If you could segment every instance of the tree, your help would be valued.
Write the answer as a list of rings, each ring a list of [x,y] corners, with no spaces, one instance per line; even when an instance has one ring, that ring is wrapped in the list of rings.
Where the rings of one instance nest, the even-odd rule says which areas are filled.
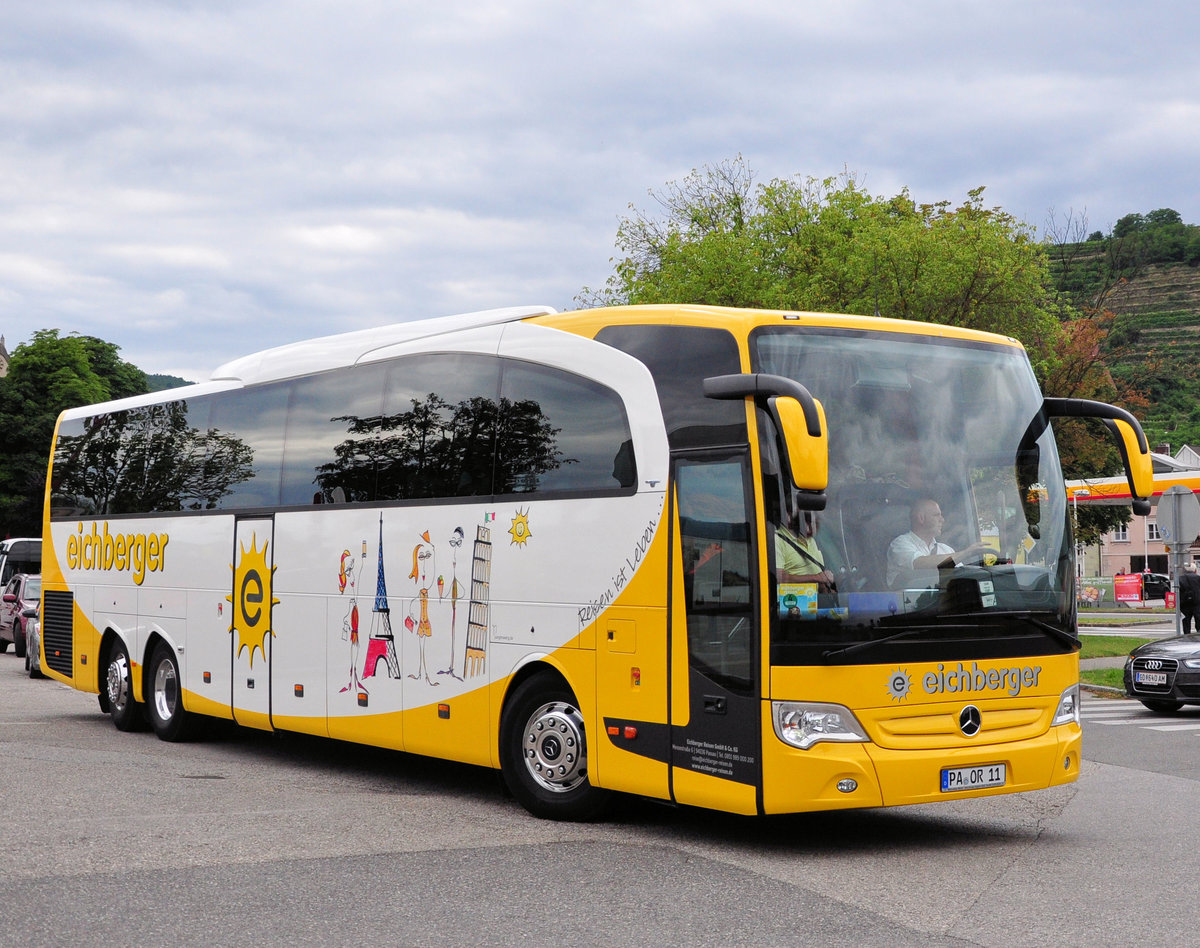
[[[4,431],[5,451],[0,458],[0,533],[8,535],[40,535],[45,481],[54,426],[59,413],[65,409],[147,391],[145,377],[138,368],[118,358],[119,347],[94,337],[73,335],[61,338],[57,330],[41,330],[11,355],[8,375],[0,380],[0,431]]]
[[[668,301],[877,314],[992,330],[1021,338],[1036,361],[1052,358],[1059,331],[1056,302],[1049,294],[1045,250],[1031,230],[1000,209],[983,206],[983,188],[972,190],[964,203],[916,204],[906,189],[892,197],[873,196],[848,172],[832,178],[778,179],[756,187],[741,157],[698,171],[652,195],[663,213],[655,216],[636,210],[618,226],[616,270],[599,293],[583,290],[584,303],[643,303]]]

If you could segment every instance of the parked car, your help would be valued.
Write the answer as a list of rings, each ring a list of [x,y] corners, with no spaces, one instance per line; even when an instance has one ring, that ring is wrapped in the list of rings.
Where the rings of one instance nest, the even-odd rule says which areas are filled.
[[[1177,711],[1185,704],[1200,704],[1200,633],[1157,640],[1138,647],[1131,652],[1124,666],[1124,686],[1127,695],[1139,701],[1150,710],[1160,713],[1171,713]]]
[[[25,610],[23,614],[26,619],[26,643],[25,668],[30,678],[41,678],[45,677],[41,670],[40,617],[40,602],[32,608]]]
[[[22,614],[40,601],[41,591],[41,576],[18,573],[12,577],[4,587],[0,608],[0,653],[6,651],[10,642],[14,644],[15,654],[19,657],[26,655],[26,638],[25,629],[28,619]]]
[[[1171,580],[1167,575],[1155,573],[1143,574],[1143,599],[1164,599],[1171,588]]]

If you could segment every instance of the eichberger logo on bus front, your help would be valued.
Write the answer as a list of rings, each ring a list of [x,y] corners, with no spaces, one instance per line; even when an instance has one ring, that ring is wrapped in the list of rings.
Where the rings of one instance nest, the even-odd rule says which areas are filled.
[[[893,700],[898,701],[904,700],[908,697],[911,687],[911,677],[906,669],[898,668],[891,673],[887,688],[888,693]]]
[[[968,667],[959,661],[955,667],[948,668],[944,663],[938,663],[937,670],[926,673],[921,680],[923,689],[928,695],[953,694],[988,691],[1003,691],[1012,696],[1018,696],[1023,689],[1037,687],[1042,666],[1015,666],[1004,668],[982,668],[974,661]],[[887,691],[893,700],[899,701],[907,698],[911,687],[911,679],[906,669],[897,668],[889,675]]]

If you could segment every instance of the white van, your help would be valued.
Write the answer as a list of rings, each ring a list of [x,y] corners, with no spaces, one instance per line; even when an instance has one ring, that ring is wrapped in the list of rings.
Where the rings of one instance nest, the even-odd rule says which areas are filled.
[[[13,538],[0,541],[0,587],[3,587],[15,573],[39,574],[41,570],[41,558],[42,542],[41,538]]]

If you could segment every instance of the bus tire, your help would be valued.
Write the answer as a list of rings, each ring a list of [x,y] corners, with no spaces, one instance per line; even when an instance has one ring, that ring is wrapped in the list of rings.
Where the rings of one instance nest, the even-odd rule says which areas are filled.
[[[192,736],[194,717],[184,709],[182,698],[182,682],[177,659],[172,649],[165,642],[159,642],[154,649],[145,680],[147,689],[147,712],[150,723],[157,736],[164,741],[175,742],[188,740]]]
[[[588,778],[586,737],[582,714],[570,689],[556,674],[541,673],[521,682],[507,701],[502,716],[500,735],[501,771],[509,791],[528,811],[539,818],[569,821],[589,821],[601,817],[610,803],[610,794],[591,785]]]
[[[121,639],[115,639],[109,650],[105,676],[105,694],[111,719],[118,730],[129,732],[141,730],[144,725],[144,719],[141,706],[134,700],[132,684],[132,669],[127,649]]]

